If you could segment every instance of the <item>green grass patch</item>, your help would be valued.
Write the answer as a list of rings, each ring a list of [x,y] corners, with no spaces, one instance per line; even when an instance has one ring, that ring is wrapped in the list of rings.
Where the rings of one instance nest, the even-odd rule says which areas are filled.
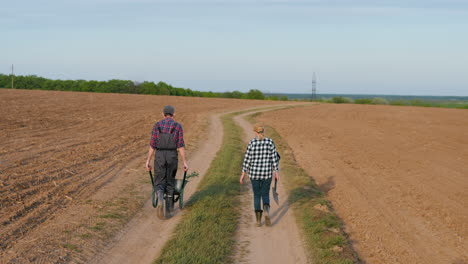
[[[368,98],[357,98],[359,99],[355,99],[354,102],[356,104],[370,104],[372,103],[372,99]]]
[[[63,247],[77,252],[81,252],[82,251],[78,248],[79,247],[70,243],[66,243],[62,245],[64,246]]]
[[[326,199],[324,194],[310,176],[297,163],[292,150],[284,139],[271,127],[267,127],[267,136],[273,139],[282,157],[280,166],[282,178],[288,193],[288,201],[293,209],[296,219],[304,237],[306,250],[311,262],[318,264],[339,264],[356,263],[360,261],[352,248],[343,230],[343,224],[331,207],[331,203]],[[255,122],[254,118],[261,114],[252,114],[247,120],[251,122]],[[315,209],[314,207],[319,205],[326,206],[326,210]]]
[[[239,221],[240,188],[238,182],[243,155],[243,143],[241,139],[242,131],[231,118],[236,114],[230,114],[222,118],[224,129],[223,146],[212,163],[209,170],[202,180],[198,190],[186,204],[184,216],[178,225],[172,239],[166,243],[159,258],[153,263],[226,263],[233,262],[230,258],[235,242],[234,237]]]
[[[106,223],[102,222],[99,222],[94,225],[95,226],[89,227],[89,229],[97,231],[100,231],[104,230]]]
[[[94,237],[92,235],[88,233],[83,233],[85,234],[81,234],[80,237],[80,238],[84,239],[88,239]]]
[[[124,217],[124,216],[118,213],[109,213],[101,215],[98,217],[103,218],[119,219],[125,218]]]

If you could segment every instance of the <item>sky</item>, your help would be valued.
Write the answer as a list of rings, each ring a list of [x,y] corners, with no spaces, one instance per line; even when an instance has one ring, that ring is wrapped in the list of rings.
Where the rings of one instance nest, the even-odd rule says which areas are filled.
[[[125,79],[137,81],[164,81],[175,86],[204,91],[246,91],[254,89],[272,93],[310,93],[312,74],[317,73],[317,93],[431,95],[451,95],[468,96],[468,0],[261,0],[25,0],[1,1],[0,14],[0,73],[9,74],[12,63],[17,75],[36,75],[54,79],[77,79],[96,80]]]

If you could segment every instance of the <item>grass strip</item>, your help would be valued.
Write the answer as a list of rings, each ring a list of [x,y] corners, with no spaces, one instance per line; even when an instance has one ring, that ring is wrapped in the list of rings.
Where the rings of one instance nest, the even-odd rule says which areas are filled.
[[[334,211],[330,203],[315,182],[297,162],[292,150],[284,139],[271,127],[267,126],[268,136],[274,140],[278,150],[282,157],[280,166],[282,178],[287,190],[288,196],[288,201],[293,210],[297,223],[302,230],[302,234],[305,240],[306,251],[311,262],[315,264],[343,264],[360,263],[357,255],[352,248],[346,235],[343,230],[343,224]],[[256,117],[263,113],[256,113],[246,117],[249,122],[254,123]]]
[[[227,263],[232,262],[231,256],[235,242],[234,236],[239,222],[239,216],[240,190],[238,181],[243,155],[243,144],[241,139],[242,131],[234,122],[232,117],[238,113],[223,116],[224,135],[222,147],[213,161],[207,173],[202,180],[198,190],[186,204],[184,216],[176,228],[174,235],[165,245],[159,258],[154,263]]]

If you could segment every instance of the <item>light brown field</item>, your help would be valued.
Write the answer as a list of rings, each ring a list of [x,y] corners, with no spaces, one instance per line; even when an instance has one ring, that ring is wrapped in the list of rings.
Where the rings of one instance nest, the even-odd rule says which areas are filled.
[[[130,163],[132,171],[135,166],[143,166],[153,123],[161,118],[161,108],[168,103],[176,107],[176,119],[184,125],[188,156],[203,136],[209,116],[216,113],[279,103],[263,101],[136,95],[17,90],[0,89],[0,130],[1,134],[0,151],[0,262],[84,262],[103,247],[102,242],[117,230],[103,228],[129,218],[148,197],[150,187],[140,174],[121,170]],[[93,201],[89,198],[110,184],[114,186],[104,196]],[[116,179],[119,174],[125,175]]]
[[[313,106],[264,113],[259,120],[275,128],[294,150],[296,159],[326,192],[334,207],[343,221],[354,246],[364,263],[468,263],[468,111],[464,110],[411,107],[322,104]]]

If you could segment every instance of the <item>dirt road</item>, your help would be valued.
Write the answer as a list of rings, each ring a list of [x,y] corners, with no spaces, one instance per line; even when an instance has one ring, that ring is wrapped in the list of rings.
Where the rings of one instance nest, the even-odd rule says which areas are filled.
[[[102,253],[94,257],[91,263],[106,263],[110,264],[125,263],[150,263],[158,257],[162,248],[173,232],[182,215],[180,210],[175,210],[175,216],[169,220],[161,220],[155,217],[155,211],[149,200],[140,212],[129,222],[127,226]],[[272,210],[272,221],[274,226],[278,226],[274,232],[255,230],[251,223],[252,215],[243,215],[242,226],[239,232],[253,234],[255,237],[241,235],[243,240],[248,239],[250,246],[249,251],[261,253],[249,256],[250,263],[263,263],[267,261],[271,263],[288,263],[292,260],[296,263],[304,263],[303,252],[300,246],[300,238],[296,228],[293,216],[288,210],[287,202],[282,202],[278,209],[273,205]],[[184,193],[184,199],[188,201],[197,188],[198,184],[208,169],[217,152],[221,147],[223,135],[223,128],[219,117],[227,113],[211,115],[207,136],[198,149],[189,160],[191,171],[199,171],[200,177],[191,180]],[[235,118],[244,129],[248,129],[249,124],[239,116]],[[245,194],[243,200],[251,206],[250,194]],[[279,187],[279,195],[285,198],[284,189]],[[288,254],[279,254],[280,250],[288,248]]]
[[[176,204],[174,215],[171,219],[165,220],[161,220],[155,217],[155,210],[152,206],[151,201],[148,201],[139,213],[130,221],[125,229],[115,238],[115,242],[110,244],[109,248],[103,250],[104,254],[95,257],[92,263],[150,263],[156,259],[164,244],[170,237],[182,215]],[[210,122],[207,131],[207,137],[205,140],[188,161],[191,171],[197,171],[201,176],[191,179],[184,192],[184,200],[188,201],[197,188],[198,184],[208,169],[212,160],[221,146],[223,135],[223,128],[218,114],[210,116]]]
[[[320,105],[263,113],[259,120],[275,128],[293,149],[298,162],[315,180],[327,194],[339,216],[343,219],[347,231],[360,257],[367,263],[468,263],[468,155],[468,110],[410,107],[324,104]]]
[[[242,212],[239,229],[237,236],[237,250],[235,258],[237,263],[307,263],[306,254],[302,245],[302,240],[292,211],[289,207],[287,201],[287,195],[280,178],[278,185],[279,204],[278,206],[271,196],[271,216],[272,226],[268,227],[264,225],[264,219],[262,219],[263,224],[260,228],[256,226],[253,205],[253,194],[250,181],[247,179],[244,183],[244,193],[241,198],[242,202]],[[246,145],[255,135],[252,129],[252,125],[242,118],[251,113],[235,116],[236,123],[244,129],[244,141]]]

